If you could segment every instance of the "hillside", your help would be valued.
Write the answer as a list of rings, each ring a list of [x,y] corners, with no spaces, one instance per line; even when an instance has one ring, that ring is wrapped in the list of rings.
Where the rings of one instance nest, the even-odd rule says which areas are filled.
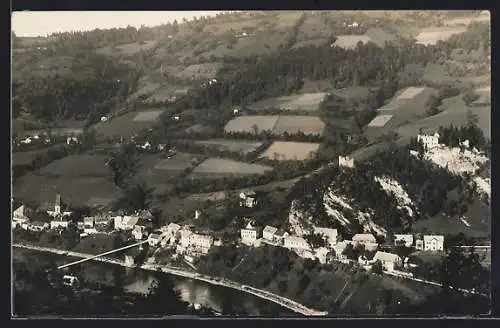
[[[199,268],[295,298],[337,314],[353,313],[370,314],[396,313],[404,307],[417,309],[427,298],[438,299],[436,289],[385,276],[372,275],[337,262],[326,265],[269,247],[250,249],[234,246],[247,219],[261,226],[272,225],[296,235],[309,236],[313,227],[334,228],[345,241],[359,233],[373,233],[382,247],[393,247],[393,234],[442,234],[448,239],[463,236],[475,244],[490,241],[491,78],[489,21],[475,11],[412,11],[259,11],[230,13],[156,26],[55,34],[45,38],[24,38],[13,35],[13,88],[12,105],[14,196],[17,200],[38,206],[62,193],[72,206],[96,211],[121,209],[134,210],[148,208],[158,213],[155,229],[172,222],[193,226],[228,242],[199,260]],[[417,134],[439,132],[439,147],[425,150],[416,139]],[[239,204],[240,193],[249,191],[263,194],[261,204],[247,208]],[[355,160],[352,169],[339,166],[339,155]]]

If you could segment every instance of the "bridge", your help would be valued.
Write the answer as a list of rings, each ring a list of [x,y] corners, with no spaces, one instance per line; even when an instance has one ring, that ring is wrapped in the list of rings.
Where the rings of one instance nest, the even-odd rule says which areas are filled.
[[[129,245],[116,249],[102,253],[97,255],[91,256],[87,254],[83,254],[79,253],[80,256],[76,256],[81,258],[81,255],[85,255],[83,259],[79,260],[59,266],[58,265],[57,270],[62,269],[75,265],[102,257],[127,249],[141,245],[149,241],[145,240],[140,242]],[[65,254],[71,256],[70,252],[66,252]]]

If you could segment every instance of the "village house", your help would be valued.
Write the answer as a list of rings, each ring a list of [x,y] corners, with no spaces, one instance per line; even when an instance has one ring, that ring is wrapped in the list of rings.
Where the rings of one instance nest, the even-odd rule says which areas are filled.
[[[84,230],[84,222],[80,221],[78,221],[77,224],[77,228],[80,230]]]
[[[266,226],[263,230],[263,238],[269,241],[274,241],[274,235],[278,230],[279,229],[272,226]]]
[[[338,159],[338,164],[340,167],[344,167],[353,168],[355,167],[354,159],[350,157],[346,156],[347,157],[341,156],[339,156]]]
[[[401,259],[398,255],[390,253],[379,251],[377,251],[373,259],[373,262],[380,261],[382,265],[383,270],[388,271],[394,271],[396,267],[397,268],[402,266],[402,261]]]
[[[94,219],[94,228],[98,231],[102,231],[110,227],[110,224],[113,219],[110,215],[106,213],[107,214],[100,214],[93,217]]]
[[[135,240],[142,240],[146,232],[146,227],[142,225],[135,225],[132,231],[132,236],[133,236]]]
[[[357,234],[353,236],[352,240],[355,245],[364,245],[365,249],[369,251],[375,251],[378,247],[378,245],[376,239],[373,234]]]
[[[321,264],[326,264],[328,261],[328,257],[329,249],[325,247],[320,247],[316,249],[315,250],[315,258],[317,258]]]
[[[330,247],[333,247],[337,242],[338,234],[337,229],[324,228],[320,227],[314,227],[314,230],[313,230],[315,234],[321,234],[323,235],[326,242],[328,243]]]
[[[140,217],[136,216],[124,216],[118,215],[113,218],[114,220],[114,229],[117,230],[132,230],[137,223]]]
[[[84,232],[88,234],[93,234],[97,233],[95,222],[95,218],[93,217],[84,217],[83,222],[84,225],[83,226]]]
[[[60,217],[53,219],[50,223],[50,227],[51,229],[64,228],[64,229],[68,227],[69,225],[69,221],[64,219]]]
[[[311,248],[309,244],[304,238],[296,236],[288,236],[284,238],[284,247],[289,249],[300,250],[310,250]]]
[[[252,208],[258,204],[256,192],[252,190],[246,190],[248,191],[244,191],[240,192],[239,196],[240,200],[240,206],[243,207]]]
[[[241,242],[247,245],[254,245],[257,241],[257,239],[261,237],[261,231],[260,229],[253,226],[251,222],[249,222],[245,228],[241,229]]]
[[[79,142],[79,140],[75,137],[67,137],[66,143],[67,145],[78,144]]]
[[[210,249],[214,243],[214,240],[212,236],[193,233],[193,234],[190,235],[189,240],[190,247],[194,248],[194,250],[203,254],[207,254]]]
[[[438,146],[439,146],[439,141],[440,135],[436,132],[435,134],[431,135],[426,135],[418,134],[417,136],[417,140],[418,142],[422,142],[428,149],[434,148]]]
[[[422,237],[420,236],[416,238],[415,243],[415,249],[421,251],[425,250],[424,249],[424,241]]]
[[[148,235],[148,244],[152,247],[154,247],[161,243],[162,236],[158,234],[153,234],[155,233]]]
[[[427,251],[436,252],[445,250],[444,249],[444,236],[440,235],[425,235],[423,236],[424,242],[424,250]]]
[[[190,243],[191,234],[192,236],[193,232],[187,227],[183,227],[180,231],[180,245],[184,247],[189,247]]]
[[[408,248],[412,247],[414,242],[414,238],[413,235],[409,234],[394,234],[394,245],[402,245]]]
[[[341,261],[348,261],[347,257],[343,253],[347,246],[348,245],[352,243],[349,241],[341,241],[334,245],[333,249],[335,253],[336,258]]]
[[[175,223],[169,223],[166,227],[166,229],[164,230],[166,237],[173,240],[177,235],[179,231],[180,231],[182,227],[179,225]]]
[[[28,206],[24,205],[22,205],[16,209],[13,213],[12,221],[13,223],[13,227],[17,227],[19,225],[28,221],[29,221],[33,214],[33,209]]]
[[[69,216],[73,213],[71,211],[67,211],[68,207],[62,202],[60,194],[57,194],[55,199],[55,203],[53,205],[49,205],[49,207],[47,210],[47,212],[50,216],[55,217],[61,216],[64,217]]]

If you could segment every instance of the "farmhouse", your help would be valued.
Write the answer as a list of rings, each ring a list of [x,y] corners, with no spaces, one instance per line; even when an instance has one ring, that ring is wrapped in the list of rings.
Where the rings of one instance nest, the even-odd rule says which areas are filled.
[[[269,241],[274,241],[274,235],[278,230],[278,229],[272,226],[266,226],[263,231],[263,238]]]
[[[148,237],[148,244],[152,247],[153,247],[157,246],[160,242],[162,238],[160,235],[156,234],[150,234]]]
[[[433,135],[424,135],[418,134],[417,136],[417,140],[418,142],[422,142],[428,149],[434,148],[438,146],[439,146],[439,140],[440,136],[437,132]]]
[[[317,234],[322,234],[325,240],[329,245],[331,247],[333,247],[336,243],[337,245],[337,238],[338,234],[337,229],[324,228],[318,227],[314,227],[314,233]]]
[[[377,251],[373,259],[373,262],[380,261],[382,265],[382,268],[386,271],[394,271],[394,269],[401,266],[402,265],[402,261],[400,257],[398,255],[390,253],[385,252]]]
[[[132,230],[137,223],[140,217],[136,216],[123,216],[119,215],[114,217],[114,229],[117,230]]]
[[[409,234],[395,234],[394,237],[394,244],[397,245],[403,245],[406,247],[411,247],[413,246],[413,242],[414,240],[413,235]]]
[[[424,241],[424,250],[426,251],[430,251],[435,252],[444,250],[444,236],[440,235],[424,235],[423,239]]]
[[[55,199],[55,203],[52,205],[50,205],[47,211],[48,214],[53,217],[63,216],[63,217],[71,215],[73,213],[70,211],[65,210],[68,209],[66,205],[62,202],[60,194],[57,194]]]
[[[304,238],[296,236],[288,236],[284,238],[284,247],[289,249],[304,250],[310,250],[310,246],[306,240]]]
[[[353,158],[346,156],[347,157],[339,156],[338,161],[338,165],[342,167],[354,168],[355,167],[354,160]]]
[[[240,206],[243,207],[252,208],[258,204],[256,192],[252,190],[247,190],[249,191],[244,191],[240,192],[239,196],[240,200]]]
[[[252,223],[248,223],[248,225],[243,229],[241,229],[241,237],[242,243],[249,245],[254,245],[258,238],[260,238],[261,234],[261,233],[260,229],[253,226]]]

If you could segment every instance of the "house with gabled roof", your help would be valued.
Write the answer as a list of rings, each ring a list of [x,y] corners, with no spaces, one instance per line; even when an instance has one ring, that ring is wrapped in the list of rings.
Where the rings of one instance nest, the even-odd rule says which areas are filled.
[[[423,236],[424,246],[424,250],[427,251],[436,252],[443,251],[444,249],[444,236],[442,235],[425,235]]]
[[[373,258],[372,262],[380,261],[382,265],[382,268],[386,271],[394,271],[396,267],[401,267],[402,265],[402,260],[398,255],[390,253],[379,251],[378,250]]]

